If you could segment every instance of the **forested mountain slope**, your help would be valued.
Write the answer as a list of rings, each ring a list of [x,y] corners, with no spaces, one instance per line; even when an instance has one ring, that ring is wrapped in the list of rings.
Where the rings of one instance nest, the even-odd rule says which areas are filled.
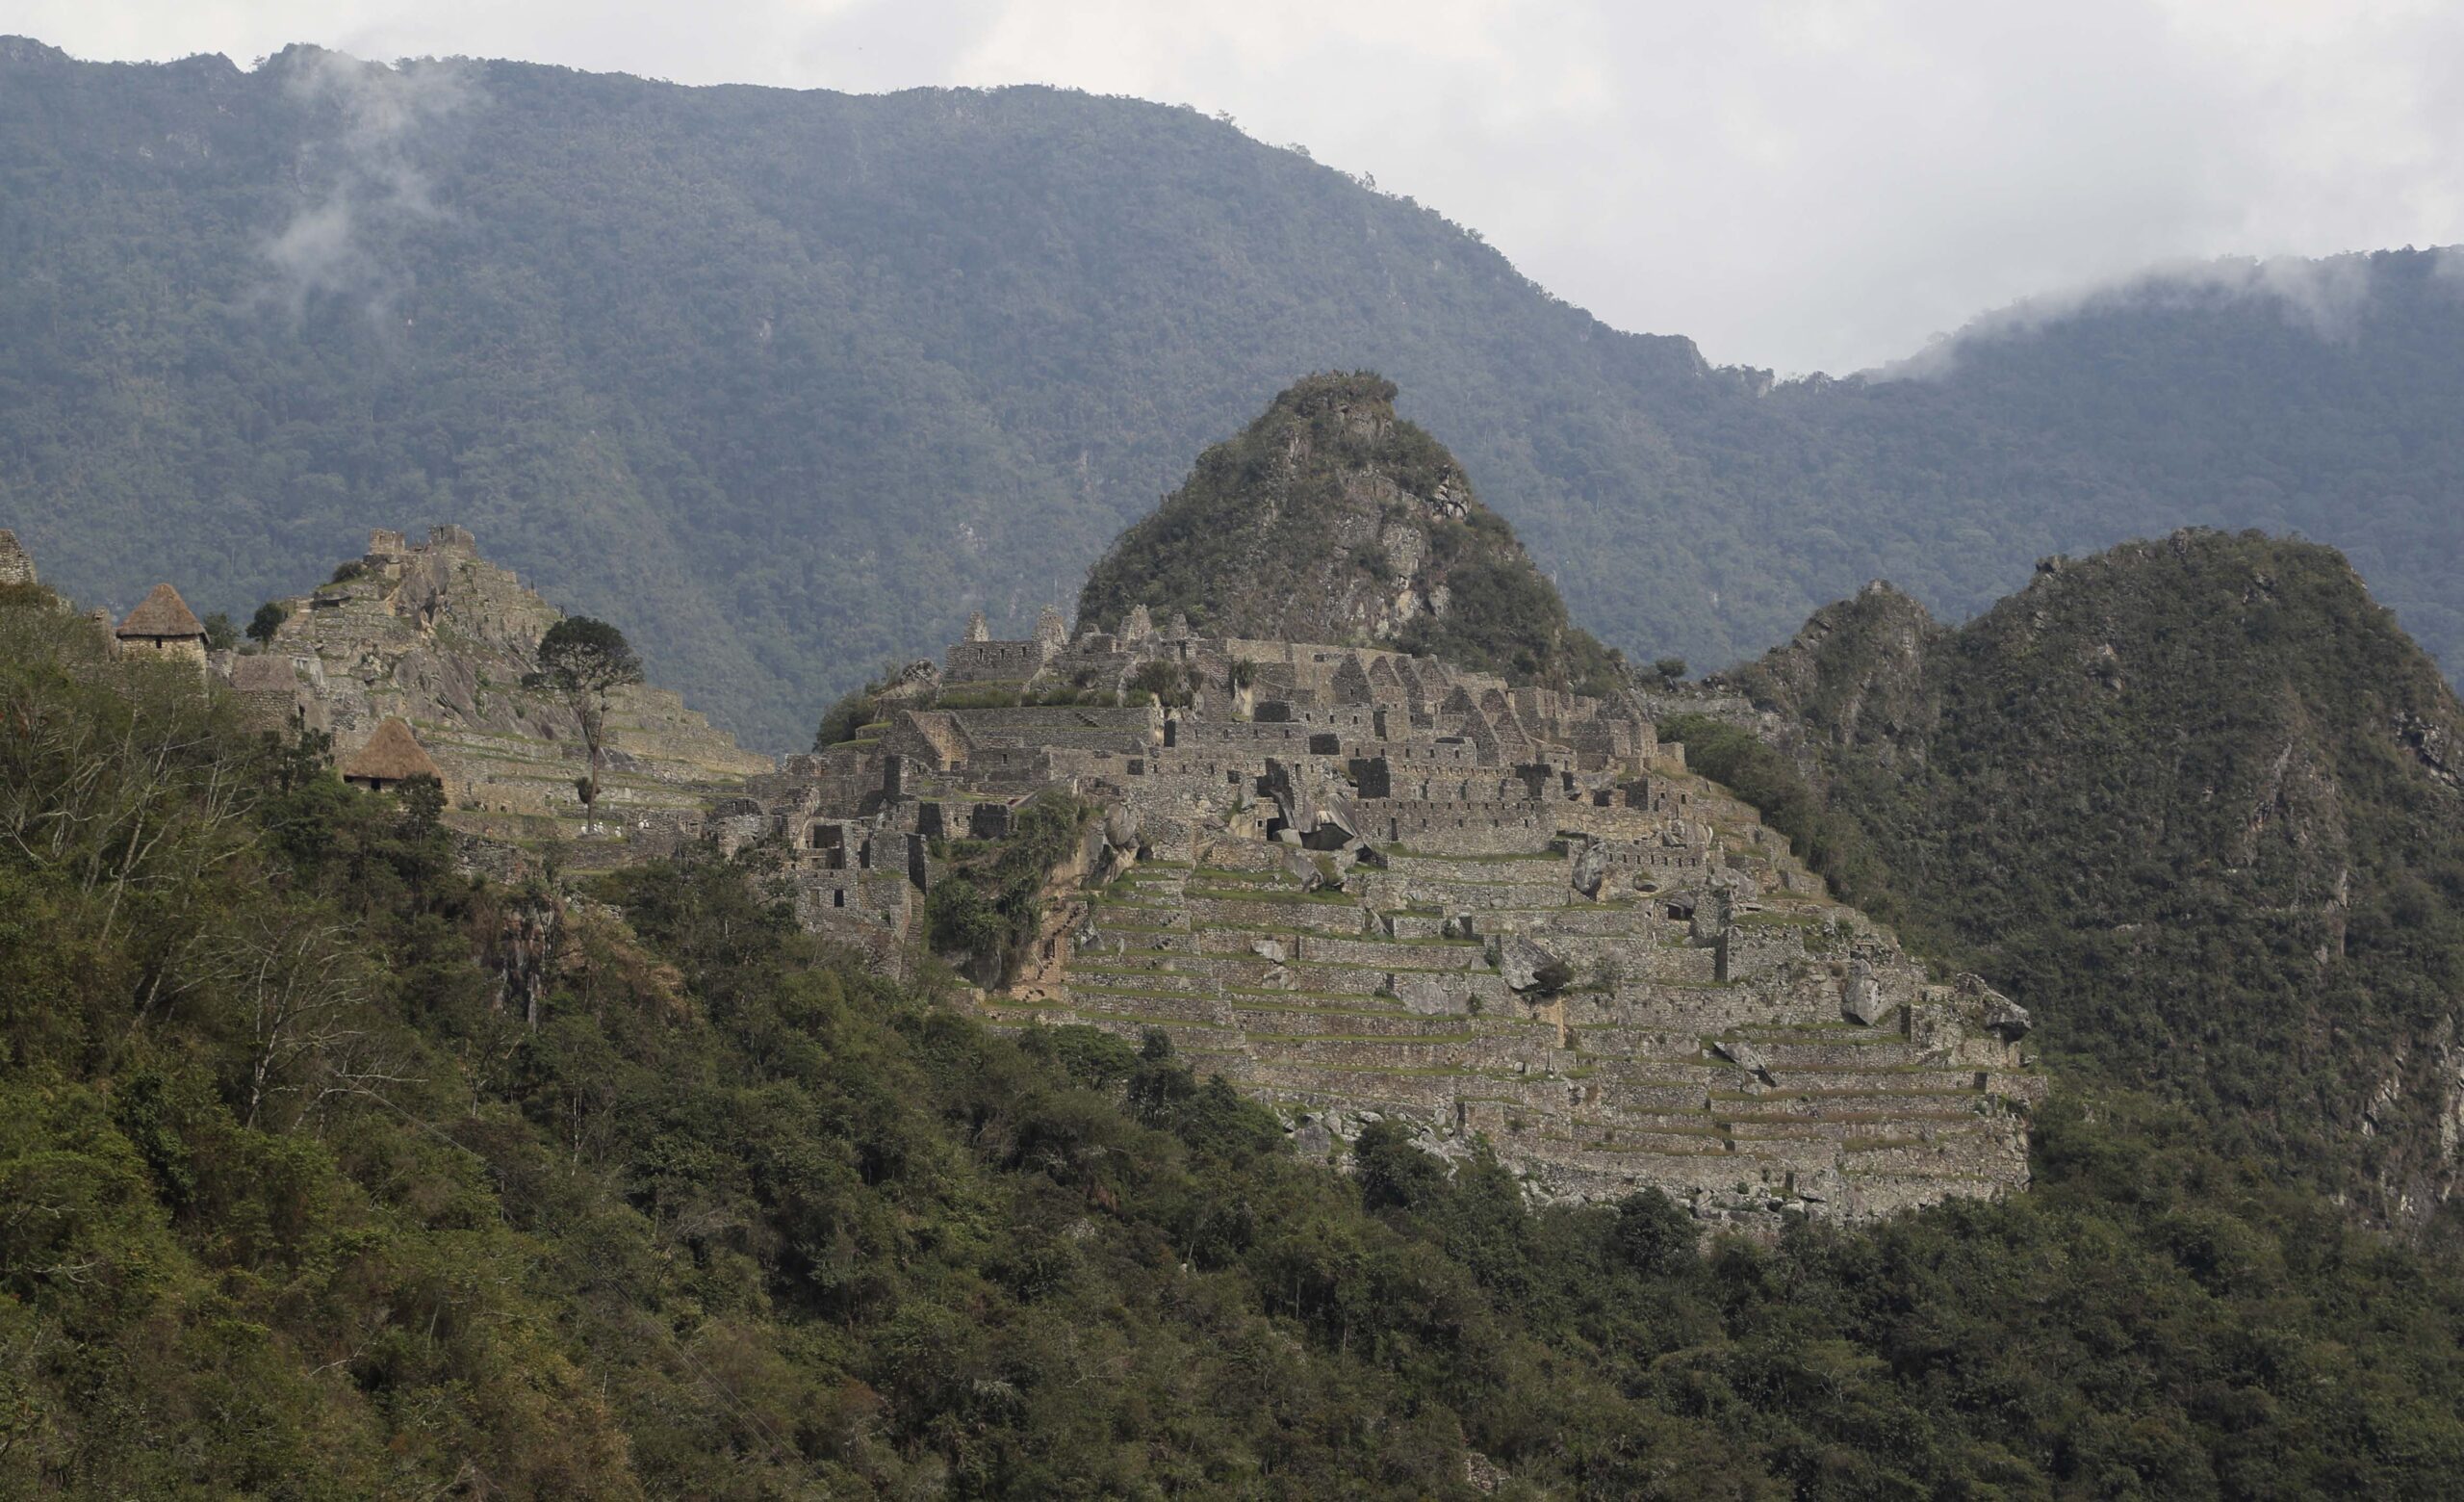
[[[947,640],[976,607],[1012,631],[1071,592],[1103,545],[1296,376],[1373,367],[1405,392],[1404,415],[1441,436],[1589,628],[1630,654],[1722,662],[1781,638],[1815,606],[1884,575],[1958,617],[2020,583],[2033,557],[2200,520],[2296,529],[2344,545],[2432,650],[2464,660],[2457,507],[2464,303],[2428,255],[2391,255],[2328,269],[2351,289],[2323,325],[2270,292],[2157,289],[1962,344],[1937,378],[1769,386],[1763,373],[1713,370],[1686,340],[1622,334],[1547,295],[1467,230],[1187,110],[1030,88],[852,96],[670,85],[513,64],[421,64],[395,73],[295,48],[248,72],[213,57],[156,66],[84,65],[29,40],[0,48],[0,511],[67,586],[123,605],[171,576],[201,608],[238,611],[297,585],[295,560],[344,552],[373,518],[465,522],[552,595],[623,625],[727,724],[761,746],[800,745],[829,692]]]
[[[938,979],[893,985],[800,935],[758,861],[641,866],[569,892],[541,877],[509,887],[456,872],[432,784],[378,794],[344,788],[314,751],[255,735],[191,666],[108,657],[99,632],[37,587],[0,587],[0,1493],[25,1495],[512,1498],[1200,1495],[1373,1497],[2441,1494],[2464,1462],[2464,1286],[2450,1256],[2360,1231],[2326,1199],[2209,1151],[2178,1116],[2113,1091],[2060,1094],[2036,1121],[2033,1189],[1846,1231],[1799,1223],[1772,1241],[1714,1239],[1656,1193],[1609,1206],[1534,1210],[1493,1158],[1447,1167],[1385,1126],[1363,1133],[1345,1177],[1294,1153],[1272,1116],[1157,1049],[1073,1027],[990,1037]]]
[[[2168,1093],[2196,1108],[2227,1149],[2289,1167],[2393,1223],[2421,1227],[2453,1199],[2464,1165],[2464,1051],[2456,1038],[2464,973],[2464,707],[2334,550],[2262,536],[2189,531],[2077,561],[2051,559],[2031,585],[1956,632],[1937,624],[1906,594],[1879,585],[1817,614],[1794,640],[1732,676],[1764,708],[1839,824],[1802,818],[1846,896],[1895,919],[1903,933],[2025,998],[2050,1055],[2092,1076]]]

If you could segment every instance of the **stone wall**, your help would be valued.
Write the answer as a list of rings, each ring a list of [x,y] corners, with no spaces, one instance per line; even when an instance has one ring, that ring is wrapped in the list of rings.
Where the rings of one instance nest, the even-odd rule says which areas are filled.
[[[18,541],[13,531],[0,528],[0,586],[35,584],[38,582],[33,557]]]

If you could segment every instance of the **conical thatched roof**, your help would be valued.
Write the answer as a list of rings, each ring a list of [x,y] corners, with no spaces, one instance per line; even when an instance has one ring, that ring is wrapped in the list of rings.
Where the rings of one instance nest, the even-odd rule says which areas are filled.
[[[116,634],[123,638],[165,638],[204,637],[205,628],[171,584],[159,583],[143,601],[117,626]]]
[[[339,770],[346,779],[397,782],[416,777],[443,778],[438,766],[416,739],[408,725],[399,718],[386,718],[366,744],[345,761]]]

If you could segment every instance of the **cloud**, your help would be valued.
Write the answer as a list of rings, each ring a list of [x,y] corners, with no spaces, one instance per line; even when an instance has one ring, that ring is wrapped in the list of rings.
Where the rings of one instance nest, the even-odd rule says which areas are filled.
[[[460,64],[425,62],[390,67],[325,51],[301,49],[277,59],[288,96],[314,118],[295,168],[307,198],[262,247],[275,277],[274,295],[296,315],[319,297],[357,301],[372,318],[387,319],[410,283],[410,272],[398,253],[398,237],[415,222],[441,217],[419,154],[435,122],[468,106],[477,91],[469,69]]]
[[[1866,373],[1877,379],[1938,379],[1955,373],[1964,355],[1980,344],[2019,336],[2076,315],[2124,307],[2189,307],[2219,302],[2261,299],[2272,303],[2287,320],[2323,341],[2343,342],[2357,336],[2374,288],[2368,256],[2356,253],[2330,257],[2223,258],[2161,266],[2115,281],[2088,283],[2037,295],[1978,316],[1953,335],[1938,337],[1919,351]],[[2434,252],[2433,274],[2449,277],[2461,258],[2451,250]]]
[[[1964,0],[16,0],[14,24],[87,57],[161,57],[209,47],[242,58],[308,39],[370,55],[497,55],[676,79],[873,91],[930,84],[1050,83],[1228,112],[1262,142],[1290,142],[1475,226],[1538,282],[1622,327],[1695,335],[1713,360],[1844,372],[1902,355],[1986,309],[2050,289],[2117,283],[2151,266],[2464,241],[2464,179],[2451,166],[2464,128],[2464,6],[2442,0],[2115,0],[1992,4]]]

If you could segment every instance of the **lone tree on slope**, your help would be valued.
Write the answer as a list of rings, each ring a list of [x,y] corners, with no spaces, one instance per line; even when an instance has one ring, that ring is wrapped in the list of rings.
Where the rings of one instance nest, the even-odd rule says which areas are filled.
[[[642,681],[642,664],[620,630],[609,623],[586,616],[569,616],[549,629],[539,647],[540,679],[561,694],[579,721],[588,756],[588,773],[576,784],[584,808],[584,833],[592,832],[603,745],[603,727],[608,699],[614,688]]]

